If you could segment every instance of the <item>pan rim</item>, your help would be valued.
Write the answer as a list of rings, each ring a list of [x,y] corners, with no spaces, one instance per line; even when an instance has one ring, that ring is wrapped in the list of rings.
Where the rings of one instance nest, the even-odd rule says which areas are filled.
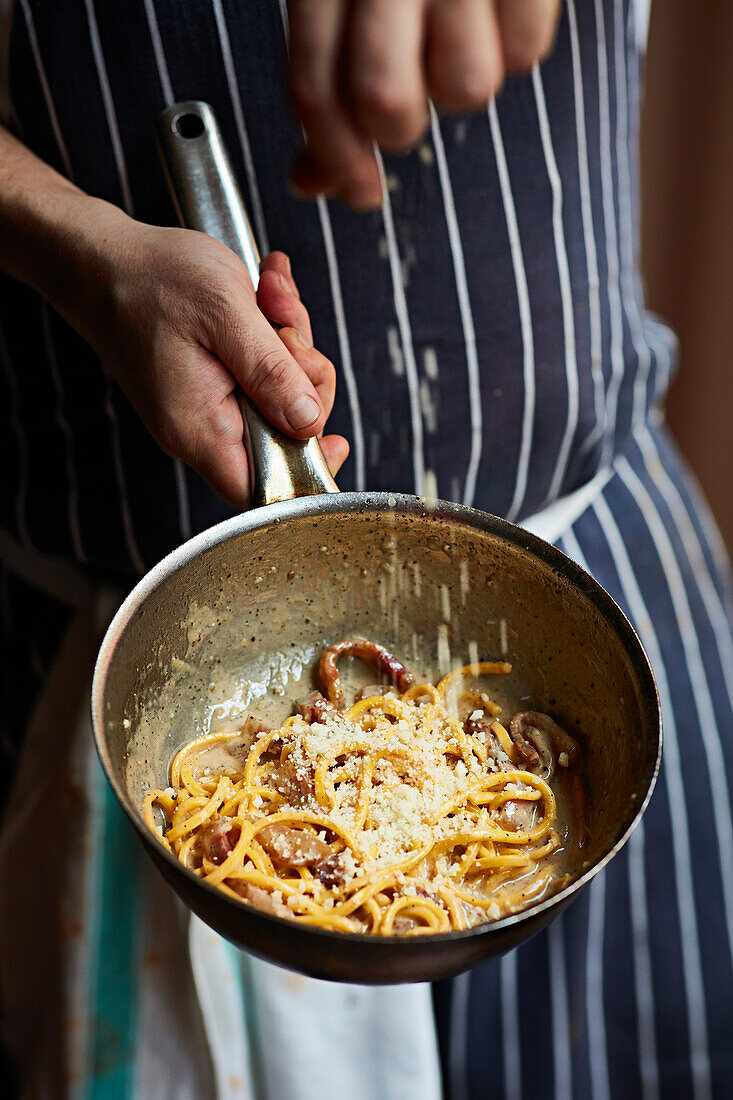
[[[191,560],[238,536],[303,516],[323,516],[345,512],[392,512],[447,519],[501,538],[538,558],[545,565],[560,572],[568,582],[590,600],[618,636],[642,686],[651,689],[643,694],[650,732],[657,731],[656,752],[652,763],[653,740],[644,763],[647,776],[646,789],[630,821],[606,853],[565,887],[532,906],[504,918],[460,931],[405,937],[340,932],[308,925],[267,913],[232,898],[194,874],[160,843],[156,852],[176,871],[239,914],[243,910],[251,917],[283,928],[368,950],[393,950],[397,945],[406,951],[424,952],[426,947],[506,931],[557,906],[564,906],[606,866],[626,844],[641,819],[654,792],[661,765],[663,738],[661,706],[655,677],[643,644],[629,619],[606,589],[562,550],[520,526],[484,511],[441,500],[431,501],[409,494],[382,491],[321,494],[273,503],[233,516],[203,531],[171,551],[138,581],[119,607],[107,629],[95,662],[91,696],[91,714],[95,745],[105,776],[126,816],[145,843],[152,838],[139,810],[135,810],[113,771],[110,754],[104,736],[104,693],[110,661],[124,630],[144,601],[162,582],[185,567]]]

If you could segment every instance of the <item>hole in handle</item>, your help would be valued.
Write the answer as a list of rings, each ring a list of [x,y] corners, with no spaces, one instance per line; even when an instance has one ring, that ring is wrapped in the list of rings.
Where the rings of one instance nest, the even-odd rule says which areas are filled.
[[[172,125],[174,132],[184,139],[193,139],[201,136],[204,131],[204,123],[200,116],[192,113],[183,113],[174,118]]]

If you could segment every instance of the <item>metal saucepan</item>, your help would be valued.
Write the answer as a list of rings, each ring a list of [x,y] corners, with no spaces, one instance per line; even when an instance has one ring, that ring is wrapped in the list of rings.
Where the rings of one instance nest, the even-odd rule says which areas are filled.
[[[626,842],[649,800],[659,765],[661,748],[660,710],[652,672],[640,642],[623,613],[598,583],[550,544],[501,519],[465,507],[388,493],[338,493],[315,442],[299,444],[278,436],[245,401],[244,406],[259,507],[209,529],[174,551],[141,580],[116,614],[100,650],[93,683],[93,719],[99,753],[109,781],[154,862],[187,905],[223,936],[261,957],[319,978],[370,983],[421,981],[449,976],[518,945],[550,922]],[[256,707],[258,694],[282,700],[282,718],[289,712],[286,697],[299,675],[301,695],[311,690],[310,676],[323,645],[356,634],[385,643],[419,672],[435,677],[456,664],[508,654],[513,662],[512,689],[530,696],[530,709],[550,712],[582,741],[587,799],[587,843],[573,881],[559,893],[514,916],[458,933],[396,939],[322,931],[262,913],[205,884],[164,850],[142,822],[141,799],[150,786],[166,787],[170,759],[185,742]],[[159,138],[183,223],[220,238],[242,257],[256,282],[257,256],[242,204],[210,107],[191,101],[167,110],[159,121]]]

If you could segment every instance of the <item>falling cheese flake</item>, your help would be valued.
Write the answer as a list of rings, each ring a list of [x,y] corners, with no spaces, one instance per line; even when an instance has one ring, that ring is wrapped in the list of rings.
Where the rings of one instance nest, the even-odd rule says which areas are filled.
[[[441,676],[447,675],[451,670],[453,666],[449,637],[449,629],[447,625],[443,623],[438,625],[437,650],[438,664]]]
[[[461,602],[465,606],[468,594],[470,590],[470,583],[468,565],[467,561],[461,560],[459,564],[459,578],[461,598]]]
[[[433,347],[426,347],[423,352],[423,362],[425,375],[431,381],[437,381],[438,377],[438,363],[436,351]]]
[[[399,339],[399,335],[396,326],[388,326],[387,331],[388,352],[390,357],[393,375],[400,377],[405,374],[404,359]]]
[[[422,415],[426,428],[429,433],[435,433],[437,426],[437,417],[431,389],[427,381],[423,379],[419,384],[419,397]]]
[[[447,585],[443,584],[441,587],[441,609],[443,617],[446,622],[450,622],[451,618],[451,607],[450,592]]]
[[[438,501],[437,480],[435,472],[431,470],[425,470],[424,475],[424,497],[428,505],[434,504]]]

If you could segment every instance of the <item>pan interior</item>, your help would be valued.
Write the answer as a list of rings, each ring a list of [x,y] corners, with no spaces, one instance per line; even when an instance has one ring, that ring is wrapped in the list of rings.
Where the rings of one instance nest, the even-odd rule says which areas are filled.
[[[561,555],[537,553],[537,543],[510,525],[457,508],[428,510],[406,497],[387,507],[350,506],[346,496],[320,499],[304,509],[302,501],[242,516],[231,532],[171,570],[136,608],[113,646],[105,676],[103,754],[118,789],[138,818],[143,794],[152,786],[166,786],[170,759],[184,743],[210,730],[235,726],[250,710],[283,720],[292,710],[292,701],[312,689],[314,668],[323,646],[344,637],[361,636],[386,644],[419,673],[432,680],[471,660],[506,658],[514,664],[511,676],[501,687],[506,698],[524,699],[523,708],[548,712],[582,743],[588,808],[588,840],[577,875],[604,856],[628,828],[646,794],[656,766],[658,731],[653,682],[641,650],[616,606]]]

